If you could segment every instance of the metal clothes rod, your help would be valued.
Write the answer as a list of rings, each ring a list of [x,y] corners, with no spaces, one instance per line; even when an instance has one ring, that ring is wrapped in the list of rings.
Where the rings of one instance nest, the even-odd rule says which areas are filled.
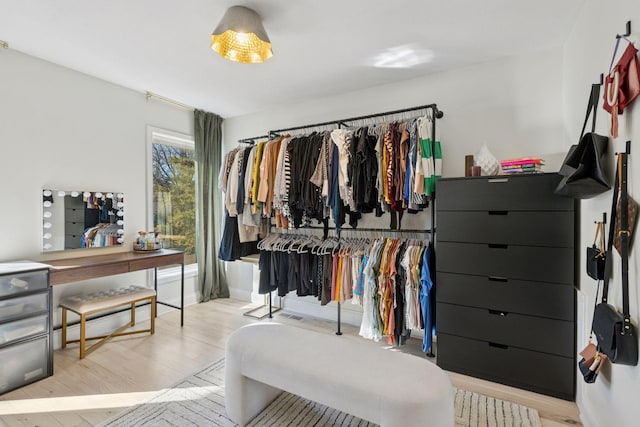
[[[391,229],[369,228],[348,228],[334,229],[330,228],[328,233],[335,232],[351,231],[356,232],[378,232],[382,234],[399,233],[414,233],[431,234],[435,233],[435,228],[431,229]],[[274,231],[278,233],[289,234],[294,235],[300,232],[304,232],[305,230],[312,231],[322,231],[324,227],[320,226],[308,226],[296,229],[289,229]]]
[[[330,121],[307,125],[273,130],[269,131],[269,134],[276,134],[289,131],[332,125],[346,125],[346,122],[361,120],[386,116],[425,109],[433,109],[435,118],[442,118],[444,115],[443,111],[439,110],[436,103],[421,106],[379,113]]]
[[[356,232],[360,231],[365,232],[378,232],[382,234],[397,233],[417,233],[432,234],[436,230],[412,229],[390,229],[368,228],[341,228],[340,231],[352,231]]]
[[[255,143],[256,140],[263,139],[267,139],[271,136],[267,135],[260,135],[262,136],[258,136],[249,138],[240,139],[239,138],[238,143]]]
[[[147,102],[148,101],[153,98],[158,100],[175,106],[182,109],[189,111],[193,111],[196,109],[195,108],[179,102],[148,91],[145,94]]]

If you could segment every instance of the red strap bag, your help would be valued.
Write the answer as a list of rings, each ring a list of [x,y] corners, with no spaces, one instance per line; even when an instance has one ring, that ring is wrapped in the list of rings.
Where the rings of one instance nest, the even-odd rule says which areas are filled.
[[[614,138],[618,137],[618,115],[623,113],[624,109],[640,94],[640,67],[637,55],[638,51],[633,44],[629,43],[627,47],[615,66],[612,67],[610,73],[606,76],[603,100],[603,108],[610,113],[612,117],[611,124],[611,134]],[[619,38],[616,43],[616,51],[619,42]]]

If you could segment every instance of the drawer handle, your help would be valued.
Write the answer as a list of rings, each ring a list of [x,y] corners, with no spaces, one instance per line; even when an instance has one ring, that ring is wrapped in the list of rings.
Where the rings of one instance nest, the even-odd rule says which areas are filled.
[[[490,348],[491,347],[506,350],[510,347],[509,346],[501,344],[489,342],[488,344]]]
[[[492,216],[495,215],[499,215],[504,216],[508,215],[508,211],[499,211],[495,210],[497,211],[488,211],[488,214]]]
[[[496,315],[503,317],[505,317],[510,313],[508,312],[496,310],[492,310],[490,309],[488,310],[489,314]]]
[[[488,247],[492,249],[508,249],[508,245],[504,244],[488,244]]]
[[[508,282],[509,279],[504,277],[493,276],[489,276],[488,279],[489,281],[502,282]]]
[[[491,183],[504,183],[509,181],[509,179],[507,178],[495,178],[491,179],[488,179],[488,182]]]

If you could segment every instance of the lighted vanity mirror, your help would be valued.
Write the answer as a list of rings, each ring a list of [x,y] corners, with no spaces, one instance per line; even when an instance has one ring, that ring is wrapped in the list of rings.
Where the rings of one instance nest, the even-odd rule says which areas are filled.
[[[124,244],[124,194],[119,192],[79,191],[71,191],[48,189],[42,189],[42,244],[43,252],[57,251],[71,249],[104,247]]]

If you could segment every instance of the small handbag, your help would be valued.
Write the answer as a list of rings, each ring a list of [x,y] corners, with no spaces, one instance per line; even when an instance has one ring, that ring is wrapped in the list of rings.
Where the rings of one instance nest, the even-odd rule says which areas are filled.
[[[596,232],[593,244],[591,247],[587,247],[586,258],[586,269],[589,276],[595,280],[603,280],[605,272],[606,256],[604,240],[604,222],[596,222]]]
[[[613,63],[620,41],[618,37],[616,44],[609,73],[605,79],[604,85],[603,108],[611,114],[611,134],[614,138],[618,137],[618,114],[623,114],[624,108],[630,104],[640,93],[640,67],[637,55],[638,51],[632,43],[629,43],[627,47],[614,67]]]
[[[638,339],[635,328],[630,319],[629,306],[628,247],[630,234],[627,214],[628,210],[627,179],[627,153],[619,153],[618,158],[618,168],[616,175],[619,181],[614,190],[612,209],[612,222],[609,229],[609,240],[607,248],[607,253],[611,254],[613,243],[615,224],[618,220],[615,215],[618,202],[618,196],[620,196],[620,229],[618,233],[621,244],[622,284],[623,293],[622,298],[623,308],[622,313],[618,312],[615,307],[607,303],[608,296],[609,274],[605,274],[601,303],[597,304],[595,308],[592,329],[597,338],[599,351],[604,352],[612,363],[636,366],[638,362]],[[607,258],[607,264],[611,262],[612,257]],[[610,271],[606,265],[605,272]]]
[[[600,371],[607,360],[607,356],[599,351],[595,344],[592,342],[593,334],[593,324],[595,317],[595,309],[597,305],[597,301],[601,282],[599,280],[594,301],[594,316],[592,319],[591,331],[589,335],[588,344],[579,354],[581,358],[578,363],[578,366],[583,378],[586,383],[594,383]]]
[[[600,88],[600,84],[593,84],[591,90],[587,111],[579,143],[571,147],[558,173],[563,177],[553,193],[561,196],[579,199],[585,199],[593,197],[611,188],[603,159],[608,148],[608,137],[600,135],[595,133],[596,115]],[[591,132],[585,133],[590,113],[593,111]]]
[[[594,383],[596,380],[599,373],[606,361],[607,357],[606,355],[598,351],[596,345],[589,341],[589,344],[579,353],[582,357],[578,363],[579,369],[586,383]]]

